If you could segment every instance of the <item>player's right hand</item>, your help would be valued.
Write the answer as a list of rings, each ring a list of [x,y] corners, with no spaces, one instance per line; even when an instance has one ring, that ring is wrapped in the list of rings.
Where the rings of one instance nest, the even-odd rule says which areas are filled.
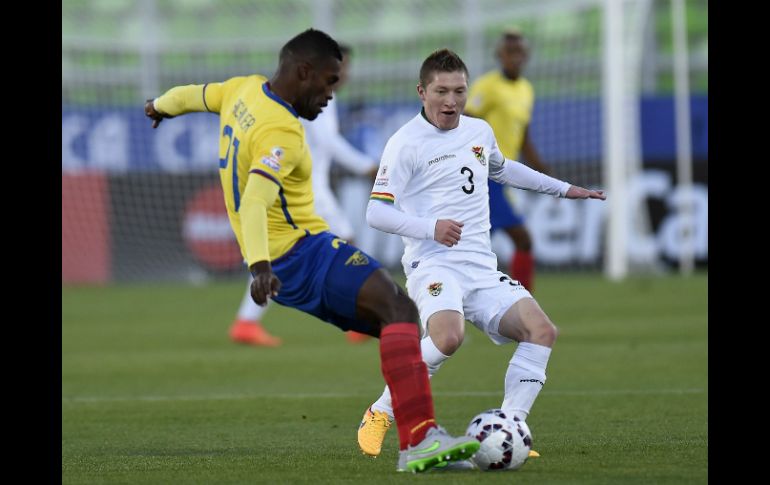
[[[263,306],[267,304],[268,299],[278,295],[281,285],[279,278],[273,273],[269,261],[260,261],[251,265],[250,269],[253,279],[250,289],[251,297],[258,305]]]
[[[153,103],[155,101],[152,99],[147,99],[144,106],[145,115],[153,120],[152,128],[157,128],[161,121],[165,118],[172,118],[172,116],[166,115],[161,113],[156,110]]]
[[[463,223],[452,220],[445,219],[441,219],[437,221],[434,232],[434,240],[446,246],[451,247],[459,243],[462,231]]]

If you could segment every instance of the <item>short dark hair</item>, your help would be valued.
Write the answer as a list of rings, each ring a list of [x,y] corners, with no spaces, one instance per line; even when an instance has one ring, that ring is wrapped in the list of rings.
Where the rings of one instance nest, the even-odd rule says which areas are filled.
[[[309,28],[288,41],[282,48],[280,52],[280,61],[282,62],[290,59],[296,61],[300,60],[307,61],[313,61],[333,57],[340,61],[342,60],[342,55],[339,44],[330,36],[322,31],[311,28]]]
[[[509,28],[502,32],[500,41],[523,41],[525,40],[524,36],[522,32],[516,28]]]
[[[515,28],[510,28],[502,32],[497,43],[498,50],[504,43],[509,42],[519,42],[524,45],[527,50],[529,46],[527,39],[521,31]]]
[[[433,72],[450,72],[461,71],[465,73],[466,77],[469,77],[468,70],[461,58],[456,53],[446,48],[435,51],[425,59],[420,70],[420,84],[424,88],[430,83]]]

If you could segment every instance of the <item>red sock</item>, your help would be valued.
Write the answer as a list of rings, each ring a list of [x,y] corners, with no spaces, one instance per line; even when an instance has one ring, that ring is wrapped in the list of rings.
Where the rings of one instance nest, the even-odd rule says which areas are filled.
[[[426,364],[422,360],[417,324],[407,323],[393,323],[386,326],[381,332],[380,341],[381,369],[391,393],[393,411],[399,435],[400,449],[404,450],[409,445],[415,445],[423,440],[428,429],[435,425],[433,402]]]
[[[534,259],[530,251],[520,251],[516,250],[513,258],[512,258],[510,270],[512,278],[519,281],[525,288],[531,292],[533,292],[534,266]]]

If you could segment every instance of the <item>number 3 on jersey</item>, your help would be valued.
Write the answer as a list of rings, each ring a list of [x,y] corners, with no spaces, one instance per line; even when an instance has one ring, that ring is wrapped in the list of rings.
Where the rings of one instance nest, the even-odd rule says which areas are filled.
[[[474,174],[472,170],[466,166],[463,166],[459,173],[463,174],[468,173],[468,182],[471,186],[467,188],[465,184],[461,187],[466,194],[470,194],[474,192],[475,186],[473,182],[473,176]]]
[[[232,186],[235,205],[235,211],[239,211],[240,201],[238,182],[237,159],[239,144],[239,138],[233,136],[233,128],[229,125],[225,125],[222,136],[229,139],[226,152],[225,157],[219,159],[219,165],[220,169],[226,169],[228,165],[229,160],[232,160]],[[231,147],[233,152],[232,159],[229,158],[231,149]]]

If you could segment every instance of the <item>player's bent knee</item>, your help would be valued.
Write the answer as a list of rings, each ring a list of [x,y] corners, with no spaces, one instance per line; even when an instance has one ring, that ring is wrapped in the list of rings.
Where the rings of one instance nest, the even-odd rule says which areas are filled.
[[[532,332],[533,340],[536,343],[550,347],[553,345],[558,335],[558,328],[547,318],[540,322]]]
[[[445,333],[431,336],[435,346],[445,355],[450,356],[456,352],[462,344],[464,339],[464,334],[462,333],[448,332],[450,333]]]

